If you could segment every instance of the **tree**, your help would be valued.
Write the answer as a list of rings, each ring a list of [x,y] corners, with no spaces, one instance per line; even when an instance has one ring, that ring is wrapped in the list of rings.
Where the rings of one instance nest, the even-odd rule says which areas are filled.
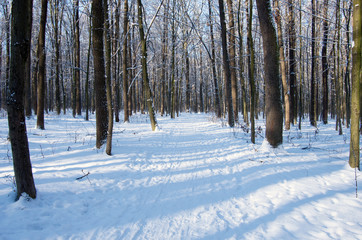
[[[138,14],[139,33],[140,37],[141,47],[141,56],[142,72],[143,86],[145,95],[150,118],[152,131],[156,130],[157,123],[154,111],[153,103],[153,99],[151,91],[149,84],[148,72],[147,67],[147,48],[143,25],[143,6],[141,0],[137,0]]]
[[[289,111],[290,117],[290,121],[294,124],[296,123],[297,117],[297,88],[296,75],[297,77],[296,70],[296,35],[295,26],[294,11],[294,7],[293,0],[288,0],[288,6],[289,11],[288,26],[289,49],[289,74],[290,96],[290,113]]]
[[[124,17],[123,22],[124,20],[123,43],[123,93],[124,113],[124,122],[129,122],[129,116],[128,99],[129,101],[128,92],[128,64],[128,53],[127,55],[128,48],[127,44],[128,42],[129,26],[128,17],[129,13],[128,6],[128,0],[124,0]]]
[[[96,147],[99,148],[105,143],[107,137],[108,121],[107,105],[105,75],[104,45],[103,40],[104,14],[103,4],[103,0],[93,0],[92,5],[92,26],[93,26],[92,30],[93,36],[94,76],[95,101],[96,115]]]
[[[353,0],[353,39],[354,45],[352,49],[352,88],[351,116],[351,137],[350,144],[349,163],[350,167],[360,169],[360,157],[359,144],[360,138],[359,134],[360,108],[360,84],[362,76],[362,60],[361,62],[362,54],[362,9],[361,4],[359,0]]]
[[[74,14],[74,44],[74,75],[75,95],[75,103],[76,101],[75,107],[75,111],[77,115],[81,115],[81,96],[80,75],[80,38],[79,17],[79,0],[73,0]]]
[[[31,32],[32,24],[32,0],[13,0],[12,5],[12,22],[11,45],[10,79],[9,84],[9,93],[7,100],[9,135],[11,143],[14,169],[17,191],[17,199],[24,193],[28,194],[32,198],[36,198],[36,190],[33,177],[29,151],[28,140],[27,136],[23,102],[24,86],[27,77],[29,77],[26,73],[27,63],[30,57]]]
[[[234,115],[234,121],[238,123],[238,101],[236,73],[236,46],[235,35],[236,37],[234,18],[234,11],[233,4],[232,0],[227,0],[228,9],[229,23],[229,28],[230,34],[228,35],[229,37],[229,45],[230,73],[232,102]]]
[[[312,6],[312,28],[311,51],[312,55],[311,72],[311,84],[310,105],[310,121],[311,125],[316,127],[317,125],[317,99],[316,94],[317,96],[316,89],[317,91],[316,84],[316,46],[315,48],[316,42],[316,0],[311,0]]]
[[[323,40],[322,45],[323,43],[322,50],[322,74],[323,80],[322,78],[323,94],[323,100],[322,119],[324,124],[328,124],[328,73],[329,75],[328,67],[327,54],[328,34],[329,27],[328,26],[328,0],[324,0],[324,4],[323,29]]]
[[[227,103],[228,119],[228,123],[230,127],[234,127],[234,118],[233,105],[231,92],[232,92],[231,80],[230,61],[228,53],[228,51],[226,33],[226,21],[225,16],[224,5],[223,0],[219,0],[219,9],[220,19],[221,29],[222,51],[223,58],[224,76],[224,80],[226,88],[226,99]]]
[[[220,101],[219,90],[217,77],[216,70],[216,64],[215,44],[213,31],[212,14],[211,0],[208,0],[209,20],[210,33],[211,47],[211,52],[212,58],[211,56],[212,73],[212,77],[213,79],[215,96],[214,97],[215,107],[215,111],[218,118],[221,118],[222,113]]]
[[[264,59],[265,81],[265,96],[266,126],[266,138],[272,147],[276,147],[282,143],[283,139],[282,131],[283,125],[283,120],[280,91],[280,86],[278,58],[278,47],[276,33],[275,29],[273,25],[270,2],[269,0],[256,0],[261,31],[263,40]]]
[[[249,74],[250,96],[250,111],[251,133],[251,142],[255,144],[255,107],[256,103],[255,96],[255,82],[254,78],[255,70],[255,60],[254,47],[252,35],[252,26],[253,4],[253,0],[249,0],[248,21],[247,46],[248,44],[248,68]]]
[[[294,115],[290,114],[290,102],[289,87],[287,81],[287,72],[284,53],[284,44],[282,32],[282,24],[279,6],[279,2],[278,0],[274,0],[275,10],[275,19],[277,26],[279,54],[280,66],[282,82],[283,86],[284,103],[285,109],[284,107],[285,115],[285,129],[288,130],[290,129],[290,118]]]
[[[47,16],[47,10],[48,0],[41,0],[41,14],[39,30],[38,47],[38,51],[39,63],[38,67],[37,88],[37,128],[41,129],[45,129],[44,124],[44,112],[45,94],[45,90],[46,68],[46,64],[45,41],[46,22]]]

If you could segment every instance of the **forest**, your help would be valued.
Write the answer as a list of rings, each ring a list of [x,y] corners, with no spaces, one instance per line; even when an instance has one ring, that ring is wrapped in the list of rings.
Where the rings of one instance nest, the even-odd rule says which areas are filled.
[[[201,0],[195,1],[177,0],[0,0],[0,216],[0,238],[11,239],[359,239],[361,235],[361,200],[358,196],[360,181],[361,87],[362,70],[361,33],[362,26],[360,0]]]
[[[71,111],[74,117],[84,115],[85,120],[89,120],[89,114],[96,112],[97,124],[97,148],[107,143],[107,153],[111,155],[113,121],[129,122],[129,116],[135,113],[149,114],[153,131],[157,127],[156,112],[174,118],[181,112],[212,112],[219,118],[227,118],[229,126],[250,128],[251,141],[255,143],[255,121],[259,116],[266,117],[266,139],[275,147],[282,143],[282,129],[289,130],[291,125],[301,127],[302,119],[309,118],[310,124],[317,128],[317,120],[327,124],[329,115],[336,123],[336,131],[342,134],[342,126],[351,127],[351,133],[359,130],[359,111],[359,87],[353,85],[360,77],[360,35],[361,24],[352,1],[343,0],[305,1],[301,0],[269,1],[217,1],[177,1],[173,0],[151,1],[77,1],[43,0],[32,3],[30,29],[30,57],[26,62],[23,96],[25,117],[36,115],[38,128],[45,129],[44,113],[55,112],[59,115]],[[0,50],[1,108],[6,109],[13,86],[9,83],[11,75],[11,49],[12,29],[11,1],[2,1]],[[350,161],[351,167],[359,167],[359,159]],[[119,111],[124,111],[124,118],[120,120]],[[359,151],[359,147],[353,146],[353,152]],[[354,134],[352,139],[359,138],[359,134]],[[359,139],[354,141],[354,145],[359,145]]]

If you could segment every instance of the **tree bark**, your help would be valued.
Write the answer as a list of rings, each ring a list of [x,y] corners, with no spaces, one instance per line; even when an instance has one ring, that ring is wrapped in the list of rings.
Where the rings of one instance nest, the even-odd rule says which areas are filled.
[[[256,105],[255,96],[255,82],[254,78],[255,70],[255,58],[253,41],[252,36],[252,26],[253,4],[253,0],[249,0],[248,21],[248,33],[247,37],[248,53],[248,67],[249,75],[250,97],[250,112],[251,134],[251,142],[255,144],[255,103]]]
[[[287,81],[287,72],[284,53],[284,44],[282,32],[282,23],[280,13],[279,2],[278,0],[274,0],[275,10],[275,21],[277,25],[279,54],[280,66],[281,74],[283,89],[284,100],[285,124],[285,128],[286,130],[290,130],[290,118],[293,117],[293,114],[290,114],[290,104],[289,87]]]
[[[350,143],[349,164],[351,168],[358,168],[360,171],[360,153],[359,146],[360,136],[359,132],[360,110],[360,85],[362,74],[362,60],[361,62],[362,54],[362,33],[361,29],[362,23],[362,11],[361,2],[358,0],[353,0],[353,39],[354,45],[352,49],[352,91],[351,114],[351,139]]]
[[[215,58],[216,60],[215,47],[213,31],[212,15],[211,0],[208,0],[209,18],[210,35],[211,45],[211,51],[212,59],[211,57],[212,72],[212,76],[214,85],[215,101],[214,99],[215,111],[218,118],[221,118],[222,113],[220,100],[219,87],[217,77],[216,69],[216,65]]]
[[[296,75],[297,77],[296,68],[297,70],[296,65],[297,64],[296,59],[296,33],[295,28],[294,9],[294,5],[293,0],[288,0],[289,10],[288,28],[289,48],[289,74],[290,96],[290,120],[292,124],[296,124],[297,120],[297,110],[298,98]]]
[[[323,96],[323,100],[322,119],[324,124],[328,124],[328,90],[329,92],[328,83],[328,73],[329,75],[328,66],[327,54],[328,34],[329,29],[328,24],[328,0],[324,0],[323,29],[323,40],[322,45],[323,43],[322,50],[322,78]]]
[[[79,16],[79,0],[75,0],[73,1],[74,7],[74,15],[75,35],[74,52],[74,56],[75,70],[74,68],[75,74],[75,92],[76,110],[76,114],[80,116],[81,114],[81,95],[80,74],[80,37]]]
[[[231,0],[227,0],[228,9],[229,23],[229,46],[230,73],[231,87],[231,93],[232,101],[234,116],[234,121],[238,123],[238,97],[237,90],[236,69],[236,46],[235,35],[236,37],[235,27],[233,1]]]
[[[12,16],[11,57],[10,68],[9,95],[7,96],[7,100],[9,135],[11,144],[15,177],[17,190],[17,199],[24,193],[28,194],[32,198],[36,198],[36,190],[33,177],[29,151],[28,140],[27,136],[23,102],[24,86],[27,77],[26,70],[26,65],[30,58],[31,31],[32,25],[32,0],[12,0]]]
[[[316,41],[316,0],[311,0],[312,6],[312,37],[311,42],[312,40],[311,47],[312,58],[311,71],[311,85],[310,106],[310,121],[311,125],[316,127],[317,125],[317,120],[316,111],[317,107],[316,96],[316,51],[315,47]]]
[[[93,0],[92,5],[92,24],[93,28],[92,30],[93,36],[94,76],[95,101],[96,115],[96,147],[99,149],[105,142],[107,137],[108,119],[107,105],[105,75],[104,48],[103,40],[104,14],[103,5],[102,0]]]
[[[124,17],[123,21],[124,26],[123,37],[123,66],[122,64],[123,70],[123,95],[124,115],[124,122],[129,122],[129,112],[128,103],[129,99],[128,94],[128,54],[127,55],[128,47],[128,37],[129,27],[128,16],[129,12],[128,7],[128,0],[124,0]]]
[[[154,111],[153,103],[153,99],[149,83],[148,73],[147,66],[147,50],[146,41],[144,33],[143,22],[143,6],[141,0],[137,0],[138,14],[138,18],[139,30],[141,45],[141,55],[142,71],[143,85],[147,104],[150,118],[152,131],[156,131],[155,130],[157,126],[157,123]]]
[[[276,33],[273,25],[270,2],[269,0],[256,0],[261,31],[263,40],[264,60],[265,82],[265,96],[266,126],[266,138],[272,147],[276,147],[283,143],[283,118],[281,101],[280,90],[279,68],[278,47]]]
[[[105,29],[104,33],[105,35],[105,39],[106,71],[106,92],[108,116],[108,128],[107,135],[106,154],[111,156],[112,146],[113,124],[113,119],[112,98],[111,77],[111,43],[110,22],[110,17],[108,11],[108,0],[103,0],[103,3],[105,15],[104,21],[105,19],[104,25]]]
[[[44,124],[44,113],[45,91],[46,69],[46,64],[45,41],[45,32],[46,28],[47,10],[48,0],[42,0],[41,3],[41,16],[39,30],[38,46],[39,56],[38,80],[37,83],[37,128],[41,129],[45,129]]]
[[[228,118],[228,123],[230,127],[234,127],[234,114],[233,110],[232,93],[231,73],[230,66],[230,61],[228,53],[227,41],[226,34],[226,21],[225,16],[224,5],[223,0],[219,0],[219,7],[220,19],[221,29],[222,51],[223,59],[224,75],[224,79],[226,90],[226,95]]]

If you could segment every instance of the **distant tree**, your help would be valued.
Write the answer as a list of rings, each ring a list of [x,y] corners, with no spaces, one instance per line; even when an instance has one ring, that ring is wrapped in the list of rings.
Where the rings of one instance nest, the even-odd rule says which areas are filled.
[[[220,21],[221,29],[222,51],[223,59],[224,75],[224,79],[226,90],[227,111],[228,113],[228,123],[230,127],[234,127],[234,115],[232,97],[232,89],[230,63],[230,59],[229,59],[227,43],[226,31],[226,23],[224,5],[223,0],[219,0],[219,7]]]
[[[154,111],[153,102],[153,98],[150,87],[147,66],[147,49],[146,40],[144,32],[143,21],[143,6],[141,0],[137,0],[138,14],[138,18],[139,32],[141,44],[141,58],[142,70],[143,86],[150,119],[152,131],[156,130],[157,123]]]
[[[104,37],[103,33],[104,21],[104,15],[103,0],[93,0],[92,5],[92,33],[93,37],[94,75],[95,102],[96,114],[96,147],[99,148],[105,143],[107,137],[108,123],[107,101],[106,94],[105,64],[104,55]]]
[[[208,19],[210,30],[211,50],[211,55],[212,55],[211,59],[212,71],[212,75],[214,86],[214,91],[215,95],[214,97],[215,107],[215,111],[218,118],[221,118],[222,113],[220,99],[220,95],[217,77],[216,68],[216,63],[215,44],[213,30],[212,15],[212,11],[211,0],[208,0],[208,5],[209,15]]]
[[[75,111],[77,115],[81,115],[81,95],[80,74],[80,31],[79,20],[80,22],[79,15],[79,0],[73,0],[73,8],[74,14],[73,12],[74,26],[74,75],[75,97]]]
[[[273,25],[270,1],[268,0],[256,0],[261,31],[263,40],[264,60],[265,82],[265,94],[266,128],[266,138],[272,147],[276,147],[283,143],[283,120],[280,91],[280,86],[278,48],[276,32]]]
[[[362,78],[362,60],[361,62],[362,54],[362,9],[360,0],[353,0],[353,39],[354,45],[352,49],[352,91],[351,114],[351,139],[350,144],[349,163],[350,167],[360,169],[360,152],[359,147],[360,135],[359,131],[360,119],[360,109],[361,105],[360,100],[360,85]]]
[[[255,144],[255,117],[256,109],[255,105],[256,105],[255,95],[256,89],[254,76],[255,74],[255,59],[254,46],[252,34],[252,28],[253,6],[253,0],[248,0],[249,1],[248,18],[248,27],[247,40],[248,66],[249,76],[250,98],[250,112],[251,134],[251,142]]]
[[[312,8],[312,24],[311,29],[312,33],[311,40],[311,52],[312,56],[311,71],[311,84],[310,103],[310,121],[311,125],[316,127],[317,125],[317,97],[316,70],[316,60],[317,62],[316,55],[316,0],[311,0]]]
[[[228,10],[228,15],[229,19],[228,23],[229,29],[230,34],[228,34],[229,38],[229,46],[230,72],[231,88],[232,106],[233,104],[234,120],[236,122],[238,122],[238,113],[239,115],[238,104],[237,84],[236,73],[236,34],[235,27],[234,12],[233,1],[231,0],[227,0]]]
[[[12,150],[14,170],[17,190],[17,199],[24,193],[28,194],[32,198],[36,198],[36,190],[33,177],[29,151],[28,140],[27,136],[23,102],[24,86],[27,77],[29,77],[26,73],[27,63],[30,57],[31,32],[32,24],[32,0],[12,0],[12,23],[11,46],[10,80],[9,83],[9,94],[7,97],[9,134]]]
[[[324,4],[323,23],[323,40],[322,45],[323,43],[322,50],[322,78],[323,96],[323,100],[322,119],[324,124],[328,124],[328,103],[329,105],[328,96],[328,90],[329,92],[328,83],[328,78],[329,70],[327,57],[328,37],[329,26],[328,25],[328,0],[324,0]]]
[[[294,115],[290,114],[290,102],[289,87],[287,81],[287,72],[285,59],[284,50],[284,43],[282,31],[282,21],[280,13],[279,2],[278,0],[274,0],[275,12],[275,21],[277,26],[279,55],[280,65],[281,74],[283,89],[284,100],[285,124],[285,129],[288,130],[290,129],[290,118]]]
[[[295,29],[294,4],[294,0],[288,0],[288,7],[289,11],[288,22],[288,36],[289,44],[288,48],[289,52],[289,82],[290,102],[290,110],[289,108],[290,120],[293,125],[297,122],[297,104],[298,100],[297,83],[296,78],[297,74],[296,67],[297,63],[296,58],[296,33]]]
[[[44,108],[45,100],[45,94],[46,86],[45,88],[46,74],[46,64],[45,41],[46,24],[47,16],[47,12],[48,0],[41,0],[41,13],[39,30],[38,45],[38,49],[39,63],[38,67],[37,88],[37,128],[41,129],[45,129],[44,122],[44,114],[45,106]]]
[[[128,94],[128,80],[129,76],[128,71],[128,53],[127,55],[128,49],[128,44],[129,24],[128,18],[129,14],[128,5],[128,0],[124,0],[124,5],[123,30],[124,28],[123,35],[123,86],[123,94],[124,114],[124,122],[129,122],[129,112],[128,103],[129,99]]]

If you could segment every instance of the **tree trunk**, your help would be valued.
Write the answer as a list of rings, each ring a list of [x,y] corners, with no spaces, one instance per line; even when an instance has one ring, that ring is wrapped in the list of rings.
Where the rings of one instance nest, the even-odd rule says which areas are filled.
[[[225,16],[224,5],[223,0],[219,0],[219,7],[220,19],[221,29],[222,51],[223,59],[224,75],[224,79],[226,90],[226,96],[228,116],[228,123],[230,127],[234,127],[234,115],[233,108],[232,93],[231,95],[232,89],[230,63],[230,59],[229,59],[227,43],[226,32],[226,21]]]
[[[290,112],[290,104],[289,87],[287,81],[287,73],[285,60],[284,53],[284,44],[282,32],[282,23],[280,13],[279,5],[279,1],[278,0],[274,0],[275,10],[275,21],[277,25],[279,54],[280,66],[281,74],[283,89],[284,100],[285,124],[285,128],[286,130],[290,130],[290,118],[294,116]]]
[[[296,74],[296,33],[295,28],[294,9],[294,5],[293,0],[288,0],[289,10],[288,28],[289,46],[289,73],[290,95],[290,120],[294,125],[297,121],[297,105],[298,101]]]
[[[175,18],[176,14],[175,11],[176,0],[173,0],[172,5],[172,17],[171,36],[172,40],[171,61],[171,102],[170,106],[171,118],[173,119],[175,118],[176,108],[176,90],[177,90],[175,86],[175,72],[176,68],[175,64],[176,58],[175,59],[176,39],[176,33]]]
[[[93,0],[92,5],[92,11],[93,15],[92,22],[93,29],[92,30],[93,36],[94,76],[95,101],[96,115],[96,147],[99,149],[105,143],[107,136],[108,121],[107,104],[106,92],[105,75],[104,48],[103,39],[104,15],[103,5],[102,2],[104,0]]]
[[[264,59],[265,81],[265,92],[266,130],[266,138],[272,147],[276,147],[283,143],[283,118],[281,101],[280,90],[278,48],[276,32],[274,28],[272,19],[271,8],[269,0],[257,0],[257,6],[261,31],[263,40]]]
[[[156,130],[157,123],[154,111],[153,104],[153,100],[151,91],[149,83],[148,73],[147,66],[147,49],[146,40],[144,35],[143,20],[143,6],[141,0],[137,0],[138,14],[138,18],[139,30],[141,45],[141,53],[142,73],[143,83],[145,95],[149,113],[151,124],[152,131]]]
[[[120,27],[120,1],[116,3],[114,16],[115,20],[114,33],[113,47],[113,79],[113,97],[114,109],[115,121],[119,123],[120,96],[120,79],[119,75],[120,69],[120,64],[121,54],[120,56],[119,52],[120,43],[119,45]]]
[[[75,34],[74,39],[75,37],[74,50],[74,56],[75,70],[74,68],[75,74],[75,91],[76,113],[77,115],[81,115],[81,95],[80,74],[80,40],[79,19],[79,0],[73,0],[74,8],[74,16]]]
[[[33,177],[29,151],[28,140],[27,136],[23,102],[24,86],[27,77],[26,70],[26,65],[30,58],[31,33],[32,23],[32,0],[12,0],[12,20],[11,49],[10,77],[9,86],[9,90],[10,94],[7,97],[9,134],[12,150],[14,170],[17,190],[17,199],[24,193],[28,194],[32,198],[36,198],[36,190]]]
[[[352,49],[352,91],[351,114],[351,139],[350,144],[349,163],[350,167],[360,169],[360,158],[359,143],[360,139],[359,132],[360,110],[360,85],[362,74],[362,60],[361,62],[362,54],[362,33],[361,29],[362,23],[362,13],[361,2],[358,0],[353,0],[353,39],[354,45]]]
[[[238,122],[238,101],[236,73],[236,43],[235,38],[236,34],[235,30],[234,11],[232,0],[227,0],[228,9],[229,23],[229,30],[230,34],[228,35],[229,37],[229,54],[231,85],[232,105],[233,105],[234,119],[235,122]]]
[[[46,28],[47,10],[48,1],[46,0],[42,0],[41,3],[41,16],[39,30],[38,46],[39,56],[38,80],[37,83],[37,128],[41,129],[45,129],[44,124],[44,114],[45,90],[46,68],[46,64],[45,41],[45,32]]]
[[[112,98],[111,77],[111,42],[110,23],[110,19],[108,11],[108,0],[103,0],[103,3],[105,16],[104,20],[105,20],[104,24],[105,30],[104,32],[105,36],[105,42],[106,74],[106,92],[108,116],[108,129],[107,136],[106,153],[107,155],[111,155],[112,145],[113,123],[113,119]]]
[[[129,122],[129,112],[128,103],[129,99],[128,94],[128,87],[129,89],[128,82],[128,53],[127,55],[128,48],[128,35],[129,29],[128,16],[129,12],[128,7],[128,0],[124,0],[124,17],[123,21],[124,26],[123,37],[123,84],[123,95],[124,115],[124,122]]]
[[[253,0],[249,0],[249,4],[248,25],[248,33],[247,37],[248,53],[248,68],[249,74],[250,96],[250,111],[251,133],[251,142],[255,144],[255,90],[255,82],[254,78],[255,70],[255,62],[254,49],[252,35],[252,26],[253,4]]]
[[[243,50],[243,39],[242,35],[243,29],[243,25],[242,20],[244,15],[240,16],[241,10],[242,1],[240,0],[239,0],[238,13],[238,26],[239,46],[239,69],[240,67],[239,73],[241,92],[241,102],[240,106],[242,109],[244,124],[245,122],[248,126],[249,125],[248,116],[247,106],[246,89],[246,85],[244,77],[244,71]]]
[[[86,113],[85,120],[88,121],[89,119],[90,102],[89,95],[89,84],[90,66],[90,60],[91,50],[92,40],[91,42],[92,36],[92,23],[91,15],[93,14],[90,14],[89,17],[89,35],[88,42],[87,61],[86,71],[85,90],[85,109]]]
[[[322,60],[322,78],[323,96],[323,100],[322,119],[324,124],[328,124],[328,102],[329,104],[328,97],[328,90],[329,92],[328,85],[328,76],[329,72],[328,70],[329,66],[328,65],[327,54],[328,34],[328,29],[329,31],[328,24],[328,0],[324,0],[324,10],[323,29],[323,33]]]
[[[216,69],[216,65],[215,58],[216,60],[215,47],[213,31],[212,15],[211,0],[208,0],[209,18],[210,35],[211,45],[211,53],[212,57],[211,59],[212,71],[212,75],[214,86],[215,98],[214,103],[215,101],[215,111],[218,118],[221,118],[222,113],[220,99],[219,91],[219,87],[217,77]]]
[[[316,127],[317,125],[317,120],[316,111],[317,107],[316,96],[316,51],[315,47],[316,41],[316,0],[311,0],[312,4],[312,36],[311,51],[312,55],[311,74],[311,84],[310,105],[310,121],[311,125]]]

